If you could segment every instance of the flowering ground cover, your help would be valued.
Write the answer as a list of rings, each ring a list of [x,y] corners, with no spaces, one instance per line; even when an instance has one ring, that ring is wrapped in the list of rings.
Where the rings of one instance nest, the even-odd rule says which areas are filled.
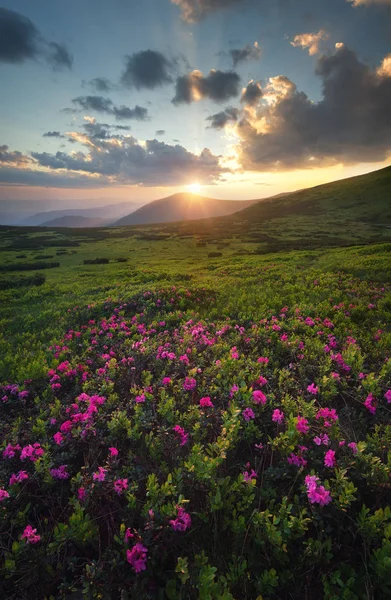
[[[391,595],[391,328],[391,288],[384,267],[390,254],[386,246],[232,259],[194,265],[190,241],[187,255],[182,255],[182,282],[175,282],[167,254],[153,271],[132,271],[133,286],[119,277],[126,267],[103,265],[108,270],[95,276],[109,283],[111,289],[78,287],[79,302],[70,303],[72,280],[55,297],[49,282],[32,291],[3,292],[8,311],[20,307],[19,326],[26,354],[7,355],[0,392],[0,586],[3,597],[21,600],[32,598],[231,599],[383,599]],[[36,313],[39,327],[27,317]]]

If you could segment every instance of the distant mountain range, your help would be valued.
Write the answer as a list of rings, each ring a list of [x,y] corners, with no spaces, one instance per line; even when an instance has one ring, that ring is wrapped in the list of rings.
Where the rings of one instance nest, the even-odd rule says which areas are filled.
[[[251,206],[260,200],[237,201],[213,199],[189,193],[178,193],[167,197],[151,202],[115,222],[113,226],[139,225],[180,221],[196,220],[196,219],[230,215],[238,211]]]
[[[83,228],[104,227],[112,223],[112,219],[108,219],[89,217],[78,215],[70,215],[66,216],[63,216],[43,222],[40,226],[47,227],[56,227]]]

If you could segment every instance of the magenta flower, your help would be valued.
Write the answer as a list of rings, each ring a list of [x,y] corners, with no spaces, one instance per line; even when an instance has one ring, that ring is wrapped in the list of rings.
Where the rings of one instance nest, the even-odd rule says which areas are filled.
[[[146,570],[147,555],[148,549],[140,543],[137,543],[131,550],[127,550],[126,555],[128,563],[131,565],[136,573],[140,573],[142,571]]]
[[[252,394],[254,403],[256,404],[260,404],[265,405],[267,400],[266,396],[263,392],[259,390],[255,390]]]
[[[336,466],[335,451],[334,451],[330,449],[330,450],[327,451],[324,458],[324,465],[331,468]]]
[[[303,417],[299,416],[297,418],[297,422],[296,427],[297,431],[304,434],[308,433],[309,429],[308,420]]]
[[[242,415],[245,420],[247,422],[252,419],[255,419],[255,415],[252,409],[251,408],[247,408],[243,410]]]
[[[57,432],[57,433],[53,435],[53,438],[57,445],[61,445],[65,438],[64,437],[61,432]]]
[[[119,479],[114,482],[114,489],[118,495],[121,495],[123,491],[125,491],[128,487],[128,479]]]
[[[37,533],[36,534],[37,530],[36,528],[33,529],[31,525],[27,525],[22,535],[21,534],[21,539],[26,539],[26,542],[29,543],[34,544],[39,542],[41,538]]]
[[[10,480],[9,479],[9,484],[10,486],[20,482],[29,478],[29,476],[27,472],[25,471],[20,471],[16,474],[12,474]]]
[[[318,485],[319,479],[317,476],[313,475],[314,476],[307,475],[305,479],[305,484],[307,488],[307,496],[309,500],[312,504],[317,503],[322,506],[326,505],[330,503],[332,499],[329,490],[324,489],[324,486]]]
[[[284,413],[278,409],[275,409],[273,412],[272,417],[272,421],[277,423],[280,424],[284,421]]]
[[[384,396],[388,403],[391,403],[391,389],[387,390],[385,394],[384,395]]]
[[[186,431],[181,427],[179,425],[175,425],[173,428],[173,430],[177,435],[180,439],[180,444],[181,446],[185,445],[188,442],[189,434],[184,432]]]
[[[118,455],[118,449],[114,447],[109,447],[110,456],[113,457],[119,456]]]
[[[319,388],[313,383],[311,383],[311,384],[307,386],[307,391],[312,394],[314,395],[318,394],[319,390]]]
[[[235,384],[231,387],[230,392],[230,397],[231,399],[234,395],[239,389],[239,387]]]
[[[142,394],[135,397],[135,402],[138,403],[144,403],[146,398],[146,397],[144,393],[142,393]]]
[[[258,358],[257,362],[261,364],[268,364],[269,360],[267,357],[264,357],[262,356]]]
[[[57,479],[62,480],[68,479],[70,476],[66,469],[68,465],[61,465],[60,467],[51,469],[49,471],[53,478]]]
[[[21,450],[21,446],[18,444],[17,443],[14,447],[10,444],[9,443],[3,451],[3,458],[7,458],[10,459],[14,457],[16,452]]]
[[[262,387],[262,386],[267,384],[267,379],[265,378],[266,377],[260,376],[257,382],[260,387]]]
[[[372,393],[370,393],[367,397],[364,403],[364,405],[370,413],[371,414],[375,414],[376,412],[376,406],[375,403],[374,405],[375,399]]]
[[[169,377],[164,377],[162,381],[162,385],[164,385],[165,386],[170,384],[171,382],[171,378]]]
[[[191,516],[184,511],[183,507],[177,507],[177,518],[174,520],[169,520],[170,524],[175,531],[180,531],[184,532],[187,529],[191,527]]]
[[[214,407],[214,406],[210,398],[211,397],[204,397],[200,399],[199,403],[200,407],[206,408],[207,407]]]
[[[246,483],[250,483],[255,482],[255,481],[257,477],[257,473],[252,469],[250,473],[247,472],[249,471],[246,471],[242,473],[244,480]]]
[[[190,391],[196,388],[196,381],[194,378],[186,377],[184,383],[183,382],[183,387],[186,391]]]
[[[304,458],[303,456],[297,454],[291,453],[289,457],[287,458],[287,462],[292,465],[294,465],[298,467],[302,467],[306,466],[307,462]]]
[[[85,501],[87,496],[87,492],[85,488],[84,487],[80,487],[79,489],[78,487],[78,499],[82,502],[84,502]]]
[[[106,469],[102,467],[98,467],[98,471],[93,474],[93,480],[95,481],[99,481],[103,482],[105,480],[107,469]]]
[[[9,493],[4,489],[0,489],[0,502],[2,502],[6,499],[9,498]]]
[[[358,450],[357,444],[354,442],[352,442],[348,444],[348,447],[352,449],[353,454],[357,454]]]

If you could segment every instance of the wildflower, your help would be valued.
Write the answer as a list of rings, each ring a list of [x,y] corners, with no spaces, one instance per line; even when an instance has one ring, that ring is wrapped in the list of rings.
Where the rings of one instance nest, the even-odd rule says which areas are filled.
[[[131,550],[127,550],[126,555],[128,563],[131,565],[136,573],[140,573],[142,571],[146,570],[147,555],[148,549],[140,543],[137,543]]]
[[[183,384],[183,388],[188,391],[189,391],[193,390],[196,386],[196,381],[194,378],[186,377],[184,382]]]
[[[326,425],[326,421],[331,421],[335,422],[338,420],[338,416],[335,409],[330,409],[326,407],[318,410],[317,414],[315,418],[318,420],[322,418],[324,419],[324,425]]]
[[[114,489],[118,495],[121,495],[123,491],[125,491],[128,487],[128,479],[119,479],[114,482]]]
[[[262,356],[258,358],[257,362],[261,364],[268,364],[269,360],[267,357],[264,357]]]
[[[283,422],[284,418],[284,413],[278,409],[275,409],[273,412],[272,417],[272,421],[277,423],[280,424]]]
[[[262,387],[262,386],[267,384],[267,379],[265,378],[266,377],[260,376],[257,382],[260,387]]]
[[[67,465],[61,465],[60,467],[51,469],[49,471],[53,478],[61,480],[68,479],[70,476],[68,472],[66,471]]]
[[[376,412],[376,405],[375,405],[372,403],[376,400],[371,392],[367,397],[364,403],[364,405],[370,413],[371,414],[375,414]]]
[[[312,504],[317,503],[322,506],[326,505],[331,502],[332,498],[331,499],[330,491],[325,489],[323,485],[318,485],[319,479],[317,476],[313,475],[314,476],[307,475],[305,479],[305,484],[307,488],[307,496],[309,500]]]
[[[384,396],[388,403],[391,403],[391,389],[389,389],[384,395]]]
[[[296,427],[297,431],[304,434],[308,433],[309,429],[308,420],[303,417],[299,416],[298,415],[297,420]]]
[[[21,539],[26,539],[26,542],[29,543],[34,544],[39,542],[41,538],[37,533],[37,529],[32,527],[31,525],[27,525],[22,535],[21,534]]]
[[[41,447],[39,443],[35,443],[32,445],[28,445],[21,449],[21,453],[20,458],[22,461],[26,458],[28,458],[33,462],[34,462],[40,457],[44,454],[44,450]]]
[[[237,350],[236,346],[232,348],[230,352],[231,356],[231,358],[235,359],[235,360],[239,358],[239,352],[238,354]]]
[[[254,403],[256,404],[260,404],[265,405],[267,400],[266,396],[263,392],[259,390],[255,390],[252,394]]]
[[[130,528],[127,528],[125,533],[124,538],[125,543],[128,543],[129,540],[134,538],[135,537],[133,533],[132,534]]]
[[[348,447],[352,450],[353,454],[357,454],[358,450],[357,444],[354,442],[350,442],[348,445]]]
[[[169,377],[164,377],[162,380],[162,385],[164,385],[165,386],[170,384],[171,382],[171,378]]]
[[[255,444],[254,447],[259,450],[262,450],[263,448],[263,444],[260,442],[259,444]]]
[[[20,445],[18,444],[14,446],[13,446],[10,444],[9,443],[3,451],[3,458],[7,458],[10,459],[14,457],[16,451],[20,451],[21,449]]]
[[[322,444],[327,446],[328,444],[329,446],[329,437],[326,435],[328,434],[321,434],[320,436],[316,436],[313,440],[316,445],[319,446]]]
[[[117,448],[113,447],[109,447],[110,456],[113,457],[114,457],[118,456],[118,452]]]
[[[57,433],[53,435],[53,438],[57,445],[61,445],[65,438],[64,437],[61,432],[57,432]]]
[[[98,467],[98,471],[93,474],[93,480],[95,481],[99,481],[103,482],[105,480],[107,469],[106,469],[102,467]]]
[[[189,434],[184,432],[186,431],[181,427],[179,425],[175,425],[173,428],[173,430],[177,435],[180,439],[180,444],[181,446],[185,445],[188,441]]]
[[[177,518],[174,520],[170,520],[170,524],[175,531],[184,531],[191,527],[191,516],[184,511],[183,507],[177,507]]]
[[[206,408],[207,407],[212,407],[214,406],[210,398],[211,397],[204,397],[200,399],[199,403],[200,407]]]
[[[289,457],[287,459],[288,463],[294,465],[298,467],[306,466],[307,462],[304,458],[304,457],[298,454],[291,453]]]
[[[255,483],[255,479],[257,478],[257,473],[252,469],[249,475],[248,471],[246,471],[243,473],[242,474],[245,482],[248,483]]]
[[[0,502],[2,502],[6,499],[9,498],[9,493],[4,489],[0,489]]]
[[[85,501],[87,496],[87,492],[85,488],[84,487],[80,487],[79,489],[78,487],[78,499],[82,502],[84,502]]]
[[[324,465],[328,467],[335,467],[336,463],[335,455],[335,451],[334,451],[330,449],[330,450],[327,451],[324,458]]]
[[[242,415],[246,422],[247,421],[248,421],[255,418],[255,415],[252,409],[250,408],[246,408],[242,413]]]
[[[16,474],[12,474],[10,480],[9,479],[9,484],[10,486],[20,482],[29,478],[29,476],[27,472],[25,471],[20,471]]]
[[[318,394],[319,390],[319,388],[313,383],[311,383],[311,384],[307,386],[307,391],[312,394],[314,395]]]
[[[135,397],[135,402],[138,403],[144,403],[146,398],[146,397],[144,393],[142,393],[142,394]]]
[[[239,390],[239,387],[235,384],[231,387],[230,392],[230,398],[232,398],[235,393]]]

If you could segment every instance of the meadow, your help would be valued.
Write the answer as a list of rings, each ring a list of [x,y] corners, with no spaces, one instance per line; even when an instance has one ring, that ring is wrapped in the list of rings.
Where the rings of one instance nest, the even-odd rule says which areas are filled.
[[[200,232],[200,222],[148,227],[79,230],[0,227],[0,367],[0,533],[0,586],[2,597],[15,600],[63,598],[204,600],[307,599],[383,600],[391,595],[391,357],[391,232],[368,222],[333,229],[333,236],[314,236],[314,227],[322,228],[316,215],[297,216],[303,229],[301,251],[283,221],[274,221],[275,234],[227,225],[228,216]]]

